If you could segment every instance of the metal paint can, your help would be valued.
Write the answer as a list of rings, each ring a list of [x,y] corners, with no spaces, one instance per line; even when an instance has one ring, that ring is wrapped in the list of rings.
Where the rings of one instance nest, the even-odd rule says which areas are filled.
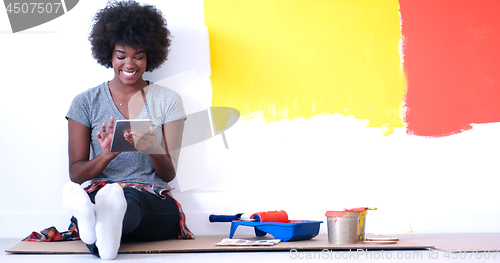
[[[358,233],[360,212],[333,211],[327,211],[325,215],[326,215],[327,219],[328,239],[329,244],[353,244],[357,243],[358,239]]]
[[[360,213],[358,230],[357,229],[358,235],[358,240],[361,241],[365,240],[365,234],[366,222],[367,208],[363,207],[359,207],[361,208],[345,209],[346,212],[358,212]]]

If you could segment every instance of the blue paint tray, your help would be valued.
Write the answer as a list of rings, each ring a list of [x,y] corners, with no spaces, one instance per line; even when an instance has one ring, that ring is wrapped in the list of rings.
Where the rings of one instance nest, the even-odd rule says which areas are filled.
[[[235,231],[239,225],[246,226],[254,227],[256,236],[264,236],[268,233],[275,238],[285,242],[288,241],[293,241],[310,239],[318,235],[319,231],[320,225],[323,221],[297,220],[289,220],[288,223],[260,222],[256,222],[240,221],[236,220],[231,222],[231,227],[230,234],[229,238],[233,238]]]

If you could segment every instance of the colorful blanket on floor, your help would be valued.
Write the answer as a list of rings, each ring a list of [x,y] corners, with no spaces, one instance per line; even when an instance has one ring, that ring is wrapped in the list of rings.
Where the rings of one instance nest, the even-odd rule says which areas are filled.
[[[131,187],[141,191],[145,191],[155,195],[161,199],[172,198],[176,203],[178,207],[180,216],[179,219],[179,226],[177,236],[178,239],[194,239],[194,235],[187,227],[185,215],[180,204],[174,199],[169,190],[157,187],[151,184],[149,185],[133,183],[128,183],[108,181],[96,181],[85,188],[86,193],[91,193],[100,189],[110,183],[116,183],[121,184],[122,188]],[[53,226],[45,229],[39,232],[33,232],[22,241],[45,242],[64,241],[79,240],[77,219],[73,216],[70,220],[70,224],[67,231],[60,232]]]

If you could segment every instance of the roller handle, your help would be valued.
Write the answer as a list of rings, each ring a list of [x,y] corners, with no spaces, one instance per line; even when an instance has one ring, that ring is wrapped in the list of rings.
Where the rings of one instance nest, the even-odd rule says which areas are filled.
[[[231,222],[235,220],[238,220],[242,217],[240,216],[244,213],[238,213],[240,214],[232,215],[215,215],[213,214],[209,216],[209,221],[212,222]]]

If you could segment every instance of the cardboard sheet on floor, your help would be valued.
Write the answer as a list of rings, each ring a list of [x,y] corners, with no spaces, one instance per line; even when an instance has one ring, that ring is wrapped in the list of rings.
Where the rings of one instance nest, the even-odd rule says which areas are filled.
[[[373,244],[363,244],[360,242],[350,245],[337,245],[329,244],[327,235],[321,234],[312,239],[300,241],[287,242],[283,242],[270,246],[220,246],[214,245],[228,236],[198,236],[193,240],[170,240],[153,242],[133,243],[125,243],[121,245],[119,253],[180,253],[203,252],[237,252],[260,251],[289,251],[292,249],[299,251],[321,251],[325,249],[330,250],[347,250],[356,251],[357,249],[370,250],[416,250],[434,248],[430,245],[417,244],[400,239],[397,244],[385,244],[381,245]],[[90,252],[82,241],[65,241],[63,242],[22,242],[7,250],[5,252],[20,254],[86,254]],[[234,238],[249,239],[264,239],[250,236],[239,236]],[[272,235],[268,237],[263,237],[272,239]]]
[[[449,233],[445,234],[396,234],[392,236],[414,243],[419,244],[432,244],[437,249],[445,251],[453,252],[472,252],[477,251],[488,252],[500,251],[500,233]]]

